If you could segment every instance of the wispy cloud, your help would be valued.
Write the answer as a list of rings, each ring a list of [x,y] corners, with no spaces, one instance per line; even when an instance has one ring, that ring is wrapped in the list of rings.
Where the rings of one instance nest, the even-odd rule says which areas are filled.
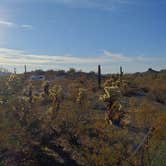
[[[32,30],[33,28],[33,26],[29,24],[20,24],[22,25],[13,22],[4,20],[0,20],[0,26],[6,27],[9,28],[19,28],[28,30]]]
[[[33,29],[33,26],[28,24],[22,24],[20,27],[24,29],[31,30]]]
[[[160,0],[160,2],[153,0],[146,0],[148,1],[142,0],[46,0],[49,2],[55,2],[60,4],[64,4],[69,6],[82,7],[96,8],[107,9],[111,8],[115,6],[130,5],[159,5],[157,4],[162,5],[160,4],[164,5],[166,4],[165,0]],[[45,1],[43,0],[35,0],[38,1]]]
[[[10,27],[14,27],[15,25],[15,23],[7,21],[1,20],[0,21],[0,25]]]
[[[52,2],[56,2],[57,3],[66,5],[70,7],[81,8],[95,8],[107,10],[111,10],[112,9],[116,6],[128,4],[130,0],[105,0],[107,1],[99,0],[52,0]]]
[[[111,63],[120,62],[130,62],[135,60],[139,57],[131,58],[122,54],[113,53],[106,50],[103,51],[100,56],[90,57],[77,57],[69,54],[63,55],[56,55],[52,56],[46,55],[40,55],[28,53],[24,51],[18,50],[9,49],[5,48],[0,48],[0,63],[22,64],[26,64],[25,63],[37,65],[38,64],[74,64],[91,64],[108,63],[113,62]],[[139,61],[143,60],[141,61],[145,60],[143,58]]]
[[[105,50],[103,51],[104,55],[105,55],[111,58],[112,60],[120,62],[122,61],[123,62],[129,62],[133,60],[135,60],[130,57],[128,57],[122,54],[118,53],[113,53],[109,51]]]
[[[104,68],[105,72],[111,71],[114,72],[118,71],[119,66],[122,65],[127,67],[129,72],[134,71],[132,72],[137,71],[140,69],[142,70],[148,67],[151,67],[151,62],[156,63],[157,59],[157,58],[148,57],[142,56],[129,57],[122,54],[113,53],[109,51],[105,50],[102,52],[100,56],[90,57],[79,57],[68,54],[64,55],[56,55],[52,56],[46,55],[32,54],[21,50],[17,50],[4,48],[0,48],[0,65],[3,66],[8,66],[12,67],[15,66],[19,68],[25,64],[27,64],[32,70],[32,68],[51,69],[55,69],[55,67],[62,68],[76,67],[78,69],[82,69],[86,71],[89,71],[94,69],[98,64],[102,64],[103,68]]]

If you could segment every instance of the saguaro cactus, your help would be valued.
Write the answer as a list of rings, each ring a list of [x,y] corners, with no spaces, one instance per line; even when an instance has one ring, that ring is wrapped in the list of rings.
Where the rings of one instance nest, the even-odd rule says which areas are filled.
[[[27,75],[27,67],[28,66],[24,65],[24,75],[25,79]]]
[[[101,88],[101,67],[102,66],[98,65],[98,88]]]
[[[120,67],[120,75],[122,78],[123,74],[123,70],[121,65]]]
[[[119,74],[120,83],[122,83],[123,70],[121,65],[120,67],[120,76]]]
[[[28,66],[24,65],[24,74],[28,73],[27,72],[27,67]]]

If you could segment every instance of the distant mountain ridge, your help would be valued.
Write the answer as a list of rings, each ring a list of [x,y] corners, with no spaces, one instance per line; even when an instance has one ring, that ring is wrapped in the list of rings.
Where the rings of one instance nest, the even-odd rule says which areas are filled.
[[[143,72],[137,72],[133,74],[153,74],[166,73],[166,69],[163,69],[159,71],[155,70],[151,68],[150,67],[147,71]]]
[[[151,68],[149,68],[148,71],[144,72],[145,73],[150,73],[148,74],[155,73],[159,73],[159,71],[157,71]]]

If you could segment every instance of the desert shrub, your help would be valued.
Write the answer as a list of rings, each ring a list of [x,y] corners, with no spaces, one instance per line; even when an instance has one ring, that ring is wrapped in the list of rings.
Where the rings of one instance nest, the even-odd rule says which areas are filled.
[[[73,74],[76,73],[76,69],[72,68],[71,67],[68,71],[69,74]]]
[[[166,83],[166,80],[165,75],[161,75],[163,74],[159,75],[155,80],[153,77],[149,76],[150,77],[144,76],[140,77],[140,76],[133,79],[133,81],[137,86],[137,87],[141,89],[146,93],[148,93],[149,97],[150,97],[154,100],[161,103],[165,103],[166,99],[166,85],[165,87]]]
[[[8,98],[8,103],[0,106],[0,158],[2,165],[28,165],[59,165],[74,165],[70,163],[77,165],[122,165],[126,166],[135,165],[140,165],[141,161],[140,155],[144,157],[143,161],[144,165],[157,165],[158,162],[161,166],[165,161],[164,157],[165,141],[165,118],[164,103],[160,109],[160,104],[152,101],[148,95],[142,98],[135,95],[125,97],[121,95],[130,102],[126,107],[132,115],[132,126],[121,128],[114,125],[110,126],[104,121],[105,113],[99,106],[103,104],[103,102],[98,103],[97,109],[94,108],[96,101],[101,94],[103,94],[103,90],[96,90],[97,83],[92,76],[87,75],[84,73],[79,73],[79,76],[75,79],[68,77],[62,80],[54,80],[50,82],[49,91],[49,95],[43,94],[44,90],[42,85],[43,81],[32,82],[33,86],[33,102],[29,104],[28,96],[23,94],[23,88],[27,91],[30,84],[28,80],[23,80],[19,76],[19,89],[14,86],[14,80],[11,84],[11,88],[2,88],[5,84],[7,80],[6,78],[0,80],[0,88],[1,98]],[[145,88],[149,90],[145,93],[164,92],[165,87],[163,75],[153,80],[151,77],[145,78],[143,76],[123,75],[124,79],[135,84],[138,89]],[[156,127],[149,140],[149,147],[143,152],[142,147],[140,151],[130,158],[135,150],[141,142],[147,131],[150,126]],[[57,102],[57,97],[60,101],[60,109],[55,109]],[[82,111],[79,102],[83,102],[86,111]],[[104,93],[107,100],[110,96],[108,90]],[[79,88],[86,89],[85,93],[82,97],[82,90],[79,91]],[[79,100],[78,104],[76,101],[77,97]],[[161,83],[161,87],[159,87],[158,83]],[[119,109],[115,107],[114,109]]]

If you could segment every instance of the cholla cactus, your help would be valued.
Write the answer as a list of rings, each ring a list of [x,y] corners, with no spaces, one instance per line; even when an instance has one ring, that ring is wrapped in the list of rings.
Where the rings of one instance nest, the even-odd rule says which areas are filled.
[[[119,99],[120,99],[121,95],[121,94],[120,90],[118,86],[115,86],[111,85],[113,86],[108,86],[104,87],[104,93],[101,97],[100,95],[100,100],[104,101],[105,102],[111,102],[109,101],[113,102]]]
[[[107,79],[104,84],[104,87],[109,86],[111,86],[114,80],[111,78],[109,79]]]
[[[125,80],[121,80],[123,79],[121,77],[117,75],[116,77],[115,75],[105,81],[104,86],[105,87],[118,87],[121,92],[121,93],[125,93],[125,91],[127,91],[129,83]]]
[[[76,99],[76,102],[79,104],[83,104],[87,95],[87,93],[86,95],[87,90],[83,88],[79,88],[78,95]]]
[[[16,79],[16,75],[15,74],[11,74],[6,82],[7,87],[9,88],[11,83]]]
[[[43,86],[44,92],[45,95],[49,95],[49,82],[47,81],[45,81],[42,86]]]
[[[104,87],[109,86],[115,86],[115,85],[119,86],[118,83],[120,83],[119,76],[120,75],[113,75],[113,76],[106,80],[104,84]]]
[[[11,74],[9,77],[8,81],[10,82],[11,81],[15,81],[13,80],[17,77],[16,76],[15,74]]]
[[[57,112],[59,110],[61,101],[63,100],[64,96],[62,87],[57,85],[54,85],[49,91],[49,95],[52,99],[52,102],[55,109]]]
[[[122,100],[121,85],[120,81],[116,79],[112,79],[112,78],[105,82],[104,93],[101,97],[100,95],[100,100],[101,100],[107,103],[107,116],[106,120],[111,124],[115,122],[118,124],[120,124],[121,120],[124,116],[123,106],[122,104]]]
[[[10,91],[10,93],[14,93],[18,91],[18,89],[19,91],[22,83],[20,77],[16,76],[18,75],[12,74],[8,77],[8,78],[5,83],[6,89]]]

